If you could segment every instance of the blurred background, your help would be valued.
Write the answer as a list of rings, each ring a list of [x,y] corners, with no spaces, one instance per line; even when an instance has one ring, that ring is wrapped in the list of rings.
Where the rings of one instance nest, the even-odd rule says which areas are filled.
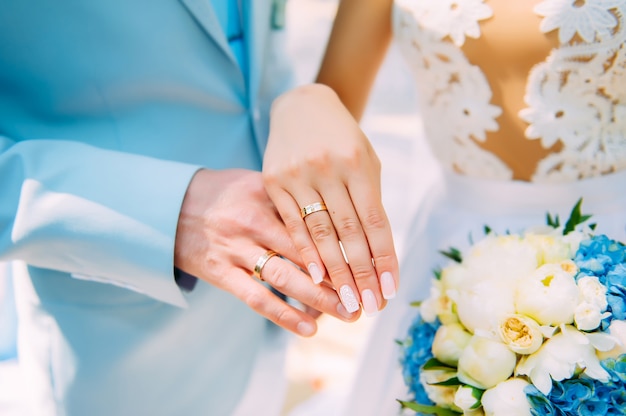
[[[383,200],[393,228],[396,247],[399,255],[403,254],[404,231],[436,169],[433,159],[424,141],[415,92],[410,73],[398,50],[393,44],[374,85],[367,110],[361,124],[363,129],[370,139],[382,163]],[[320,318],[318,335],[310,339],[293,338],[289,350],[287,366],[287,375],[291,383],[283,415],[296,416],[333,416],[337,413],[336,403],[346,393],[355,371],[359,356],[373,319],[363,316],[357,323],[347,324],[331,318]],[[287,44],[295,66],[297,84],[309,83],[315,78],[337,7],[337,0],[287,0]]]

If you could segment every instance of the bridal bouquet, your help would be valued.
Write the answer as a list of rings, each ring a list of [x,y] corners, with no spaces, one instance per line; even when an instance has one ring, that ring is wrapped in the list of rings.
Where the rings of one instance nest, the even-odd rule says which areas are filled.
[[[521,234],[496,235],[487,228],[485,238],[462,253],[454,248],[444,254],[453,260],[452,264],[436,272],[429,297],[418,306],[419,312],[405,340],[401,340],[403,374],[414,400],[400,404],[421,414],[518,416],[527,415],[626,415],[626,246],[603,235],[594,235],[592,226],[584,225],[589,217],[581,214],[579,201],[565,225],[548,215],[548,225],[528,230]]]

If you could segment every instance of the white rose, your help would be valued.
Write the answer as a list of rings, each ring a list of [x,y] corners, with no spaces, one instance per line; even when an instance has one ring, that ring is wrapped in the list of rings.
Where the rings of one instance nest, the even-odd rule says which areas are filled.
[[[607,315],[602,313],[597,305],[591,303],[585,302],[581,302],[577,307],[575,311],[574,320],[576,326],[579,330],[590,331],[595,329],[599,327],[601,322]]]
[[[500,382],[505,380],[511,376],[516,364],[516,355],[506,345],[501,342],[474,335],[460,356],[458,364],[458,377],[461,382],[482,389],[491,388]]]
[[[502,341],[514,352],[520,354],[532,354],[540,348],[543,342],[543,335],[540,326],[533,319],[523,315],[515,314],[504,320],[499,327],[499,334]]]
[[[563,325],[560,332],[545,342],[541,348],[535,353],[527,356],[523,356],[516,368],[516,375],[527,375],[540,392],[546,395],[552,390],[552,380],[559,381],[570,378],[577,370],[584,369],[584,373],[591,378],[604,382],[608,381],[609,375],[601,366],[594,347],[586,336],[571,326]]]
[[[463,326],[457,323],[453,323],[440,326],[435,335],[431,349],[435,358],[444,363],[456,367],[460,356],[463,350],[469,342],[472,336]]]
[[[574,313],[579,301],[579,290],[572,273],[571,262],[564,262],[560,264],[547,264],[540,267],[529,276],[519,283],[515,297],[515,306],[518,313],[526,315],[534,319],[542,325],[555,325],[572,323],[574,319]]]
[[[425,370],[421,371],[419,376],[420,382],[424,388],[429,399],[437,405],[441,407],[459,410],[454,404],[454,397],[458,386],[438,386],[433,384],[442,382],[453,378],[457,375],[454,371],[437,369],[432,370]]]
[[[469,411],[473,410],[476,408],[480,407],[481,402],[480,398],[481,396],[482,390],[469,386],[462,386],[457,389],[455,394],[454,403],[456,406],[463,410],[464,414]]]
[[[607,288],[599,280],[596,276],[585,276],[578,279],[577,284],[581,295],[584,301],[597,306],[600,311],[606,310],[608,303],[606,296],[607,292]]]
[[[486,416],[531,416],[530,406],[525,393],[524,388],[530,384],[521,378],[512,378],[498,384],[493,388],[486,390],[482,397],[482,404]]]
[[[614,339],[615,343],[615,347],[605,352],[599,352],[598,355],[600,359],[612,358],[616,358],[623,354],[626,354],[626,322],[613,319],[608,329],[610,336]]]

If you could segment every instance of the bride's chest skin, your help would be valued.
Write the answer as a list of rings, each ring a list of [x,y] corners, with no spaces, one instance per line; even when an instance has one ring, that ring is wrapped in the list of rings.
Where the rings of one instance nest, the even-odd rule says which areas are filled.
[[[529,141],[524,134],[527,124],[517,116],[519,111],[526,107],[524,100],[528,76],[533,66],[545,60],[552,49],[558,46],[557,32],[543,33],[540,29],[541,18],[532,9],[542,0],[488,0],[484,3],[493,9],[493,16],[480,22],[481,35],[478,39],[467,38],[462,50],[471,63],[480,67],[488,80],[493,94],[492,103],[502,108],[502,115],[498,118],[499,130],[487,133],[487,141],[480,146],[495,154],[511,168],[515,178],[528,180],[534,171],[536,164],[554,149],[544,149],[538,141]]]

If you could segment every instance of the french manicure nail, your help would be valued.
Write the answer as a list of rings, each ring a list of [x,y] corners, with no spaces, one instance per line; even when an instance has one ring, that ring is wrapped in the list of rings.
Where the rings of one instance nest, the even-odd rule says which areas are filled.
[[[359,304],[353,291],[348,285],[343,285],[340,289],[339,295],[342,302],[347,311],[351,313],[356,312],[359,308]]]
[[[310,336],[314,334],[315,330],[314,326],[307,322],[303,321],[298,323],[297,328],[298,333],[303,336]]]
[[[396,295],[396,287],[394,279],[390,272],[384,272],[381,276],[381,286],[383,297],[388,300],[393,299]]]
[[[323,280],[323,276],[320,269],[319,268],[316,263],[309,263],[307,267],[308,270],[313,282],[316,284],[320,284]]]
[[[371,317],[375,316],[378,312],[378,307],[375,295],[370,289],[365,289],[361,294],[363,309],[367,317]]]

